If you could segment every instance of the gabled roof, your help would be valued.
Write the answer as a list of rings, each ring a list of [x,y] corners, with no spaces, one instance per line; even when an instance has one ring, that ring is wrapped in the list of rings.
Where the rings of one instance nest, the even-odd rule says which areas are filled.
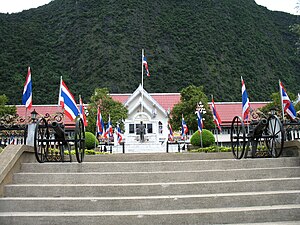
[[[148,93],[157,103],[167,111],[168,109],[172,110],[175,104],[179,103],[180,101],[180,93]],[[112,98],[116,101],[118,101],[124,104],[128,101],[129,101],[129,96],[130,98],[131,94],[110,94]]]
[[[158,102],[140,85],[139,86],[134,92],[127,100],[124,104],[126,106],[127,106],[138,97],[138,96],[143,94],[143,98],[147,99],[149,101],[154,105],[156,106],[157,110],[160,110],[166,117],[167,115],[166,109],[161,106],[159,102]],[[139,100],[138,105],[140,105],[143,103],[140,101]],[[133,107],[136,108],[136,105]],[[146,107],[146,105],[143,106]]]

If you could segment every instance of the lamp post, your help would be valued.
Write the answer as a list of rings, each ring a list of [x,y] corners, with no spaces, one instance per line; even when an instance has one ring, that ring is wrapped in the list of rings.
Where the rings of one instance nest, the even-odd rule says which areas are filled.
[[[31,113],[31,119],[34,124],[37,118],[38,113],[35,111],[35,108]]]
[[[196,109],[196,114],[198,110],[201,116],[203,121],[206,119],[202,116],[205,114],[206,114],[206,110],[203,103],[201,102],[203,101],[199,101],[197,104]],[[202,131],[200,134],[201,148],[203,148]]]

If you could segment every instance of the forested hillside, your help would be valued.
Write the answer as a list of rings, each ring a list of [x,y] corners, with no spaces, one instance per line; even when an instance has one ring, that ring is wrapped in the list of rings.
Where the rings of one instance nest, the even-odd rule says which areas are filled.
[[[27,71],[27,66],[31,66],[33,86],[33,104],[55,104],[58,98],[59,80],[61,75],[75,97],[81,94],[86,103],[96,87],[108,87],[111,93],[131,93],[136,89],[141,81],[141,49],[144,48],[148,61],[151,77],[144,77],[144,87],[149,92],[178,92],[183,88],[191,84],[204,86],[204,90],[207,95],[213,94],[216,101],[241,101],[241,91],[240,76],[244,77],[250,101],[270,100],[270,93],[278,91],[278,79],[282,80],[288,91],[298,93],[300,80],[300,61],[295,45],[297,38],[290,30],[289,26],[297,23],[297,17],[289,14],[269,11],[265,8],[257,5],[253,0],[151,0],[53,0],[48,5],[14,14],[0,14],[0,94],[6,94],[12,104],[21,104],[21,97]]]

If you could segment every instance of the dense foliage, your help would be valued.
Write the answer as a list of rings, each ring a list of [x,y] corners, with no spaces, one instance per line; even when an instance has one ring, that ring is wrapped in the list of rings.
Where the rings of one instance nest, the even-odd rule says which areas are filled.
[[[5,104],[7,104],[9,100],[6,96],[7,95],[0,95],[0,117],[2,117],[8,115],[14,115],[12,116],[16,115],[16,107],[14,106],[9,106]]]
[[[215,144],[215,140],[214,136],[211,131],[207,130],[208,129],[203,129],[201,134],[202,136],[202,145],[203,147],[207,147],[211,146]],[[201,137],[199,131],[196,131],[192,136],[190,139],[190,143],[194,146],[201,146]]]
[[[123,126],[123,119],[126,119],[128,110],[127,109],[122,103],[115,101],[112,98],[109,94],[109,92],[107,88],[96,88],[93,95],[92,95],[90,99],[90,103],[88,108],[88,112],[89,112],[87,117],[88,121],[88,125],[87,130],[91,132],[95,132],[96,130],[96,125],[97,111],[99,106],[101,112],[102,118],[105,124],[106,125],[107,125],[108,119],[110,114],[111,123],[114,128],[119,123],[122,130]]]
[[[197,117],[195,113],[199,102],[201,101],[207,113],[203,115],[204,121],[204,127],[211,130],[214,126],[211,111],[208,105],[208,97],[204,94],[202,86],[198,87],[194,86],[195,85],[191,85],[181,90],[180,95],[181,93],[181,98],[179,103],[174,106],[171,112],[171,124],[174,130],[178,130],[181,128],[181,124],[182,116],[184,116],[184,119],[187,125],[189,130],[193,131],[198,130]]]
[[[99,143],[94,134],[90,132],[85,132],[85,141],[86,141],[85,143],[86,149],[93,149],[98,146]]]
[[[178,92],[183,88],[192,84],[204,87],[204,91],[209,97],[212,93],[218,101],[240,101],[240,75],[244,77],[251,100],[269,100],[269,95],[277,90],[278,78],[286,84],[287,89],[295,93],[299,91],[297,85],[300,81],[300,59],[296,52],[297,35],[289,27],[297,23],[297,17],[286,13],[268,11],[265,7],[258,6],[253,0],[195,0],[185,1],[163,0],[123,0],[115,1],[93,0],[55,0],[44,6],[14,14],[0,14],[0,79],[0,94],[6,94],[10,100],[10,104],[21,104],[22,91],[28,65],[32,68],[33,104],[48,104],[57,102],[60,76],[65,80],[73,95],[91,96],[96,87],[107,87],[111,93],[132,93],[140,83],[141,65],[141,49],[145,47],[145,54],[148,60],[151,77],[145,78],[144,87],[149,92]]]

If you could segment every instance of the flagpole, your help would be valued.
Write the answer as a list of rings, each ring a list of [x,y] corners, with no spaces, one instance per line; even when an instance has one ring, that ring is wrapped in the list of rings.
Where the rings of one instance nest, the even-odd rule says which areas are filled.
[[[216,138],[217,140],[217,149],[218,147],[218,135],[219,129],[216,125],[215,123]],[[214,102],[213,94],[212,96],[211,94],[212,102]]]
[[[61,91],[62,87],[62,75],[60,78],[59,94],[58,105],[58,110],[60,106]],[[64,111],[64,107],[62,108],[63,120],[63,124],[65,124],[65,118]]]
[[[144,77],[143,72],[144,70],[143,66],[144,68],[143,61],[144,53],[144,49],[142,49],[142,61],[141,59],[142,65],[142,74],[141,72],[142,76],[141,78],[142,78],[141,82],[142,80],[141,86],[142,84],[142,90],[143,88],[144,90],[143,85],[143,75]],[[141,112],[143,112],[143,90],[142,91],[141,95],[142,93],[141,106]]]
[[[279,79],[279,86],[280,96],[281,104],[282,116],[282,120],[284,123],[284,112],[283,105],[282,92],[282,88],[280,84],[281,83]]]

